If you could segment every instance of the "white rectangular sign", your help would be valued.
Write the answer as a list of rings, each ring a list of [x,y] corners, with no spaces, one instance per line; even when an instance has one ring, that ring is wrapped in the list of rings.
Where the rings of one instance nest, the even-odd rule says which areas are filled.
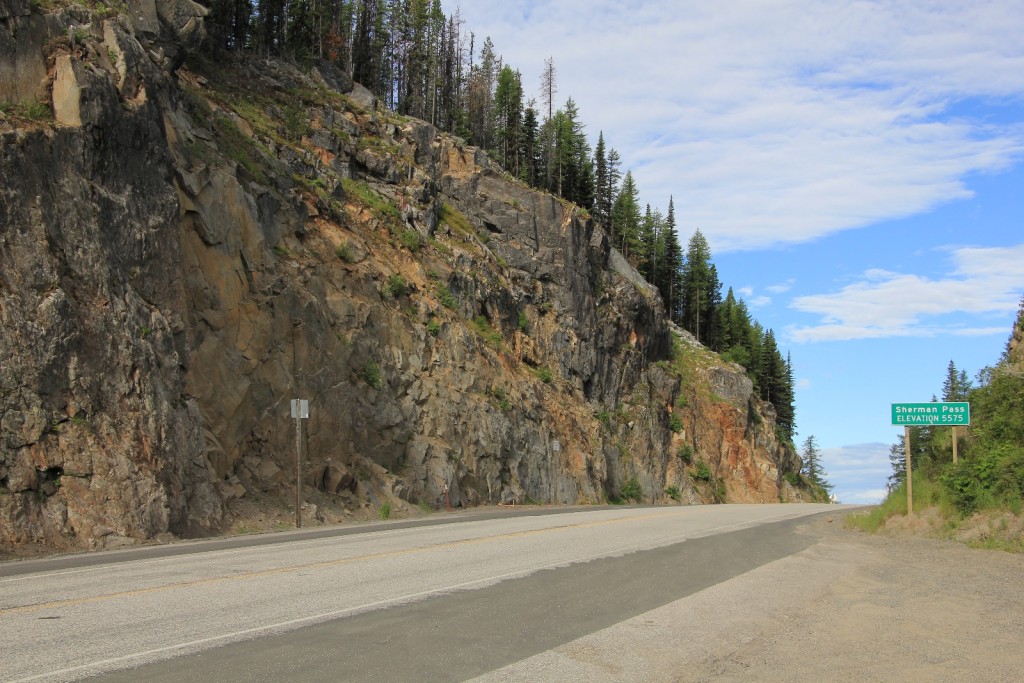
[[[308,400],[298,399],[291,399],[291,418],[301,418],[308,419],[309,415],[309,404]]]

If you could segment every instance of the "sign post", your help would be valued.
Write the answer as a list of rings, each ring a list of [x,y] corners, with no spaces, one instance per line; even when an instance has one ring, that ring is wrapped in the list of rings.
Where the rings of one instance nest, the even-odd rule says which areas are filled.
[[[911,440],[910,426],[949,426],[953,428],[953,463],[957,462],[957,426],[965,426],[970,424],[970,407],[968,402],[931,402],[927,403],[891,403],[892,425],[905,427],[905,461],[907,488],[908,515],[913,515]]]
[[[907,498],[908,516],[913,516],[913,511],[912,473],[911,444],[910,427],[905,425],[905,464],[907,488]]]
[[[296,528],[301,528],[301,508],[302,504],[301,483],[301,420],[309,417],[309,409],[308,400],[296,399],[291,399],[291,417],[296,420],[296,504],[295,512],[296,520]]]

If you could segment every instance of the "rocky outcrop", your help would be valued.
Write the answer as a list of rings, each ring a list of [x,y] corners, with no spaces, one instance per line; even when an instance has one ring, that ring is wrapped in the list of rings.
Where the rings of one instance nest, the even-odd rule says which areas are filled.
[[[446,488],[451,505],[537,501],[592,503],[618,498],[627,485],[647,502],[779,501],[781,475],[800,465],[792,449],[775,439],[771,407],[758,401],[741,369],[726,364],[667,323],[658,296],[611,246],[606,235],[571,206],[510,179],[479,151],[421,122],[391,117],[342,75],[321,64],[311,77],[275,61],[182,67],[181,55],[200,31],[195,6],[132,1],[130,19],[75,15],[89,30],[74,42],[46,42],[54,123],[9,126],[0,133],[0,216],[0,427],[0,542],[98,548],[158,536],[213,533],[236,497],[291,495],[295,480],[290,398],[308,398],[302,479],[337,507],[435,505]]]
[[[47,71],[41,48],[47,37],[46,23],[42,15],[32,12],[29,0],[0,0],[0,102],[18,103],[23,102],[34,103],[44,99],[47,91]]]

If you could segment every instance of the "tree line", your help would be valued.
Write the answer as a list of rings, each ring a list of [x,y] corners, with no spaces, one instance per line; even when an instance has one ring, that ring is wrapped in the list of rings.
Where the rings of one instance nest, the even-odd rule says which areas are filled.
[[[780,354],[773,331],[763,329],[751,316],[744,302],[729,289],[724,299],[707,240],[698,229],[692,234],[685,254],[681,248],[672,196],[665,214],[647,205],[641,209],[638,188],[630,170],[623,172],[620,154],[606,143],[603,131],[592,149],[577,105],[571,96],[556,107],[559,84],[553,57],[546,60],[539,78],[538,98],[528,97],[521,72],[505,62],[488,36],[478,47],[475,34],[466,31],[458,12],[445,16],[439,0],[204,0],[210,9],[207,50],[214,54],[244,50],[306,62],[328,60],[378,96],[391,110],[426,121],[483,149],[513,177],[582,207],[610,236],[614,245],[661,294],[668,316],[707,346],[746,368],[761,398],[775,405],[781,434],[791,442],[794,429],[792,362]]]

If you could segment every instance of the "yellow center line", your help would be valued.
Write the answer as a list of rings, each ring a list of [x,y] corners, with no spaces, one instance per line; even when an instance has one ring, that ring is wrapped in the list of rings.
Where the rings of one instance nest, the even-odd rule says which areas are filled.
[[[234,574],[111,593],[94,596],[53,601],[22,606],[0,609],[0,616],[16,615],[109,601],[117,599],[229,582],[297,572],[305,570],[330,568],[357,562],[409,555],[493,542],[504,539],[525,537],[549,533],[631,522],[644,521],[679,513],[658,512],[644,515],[555,526],[538,529],[519,531],[412,548],[372,553],[351,557]]]

